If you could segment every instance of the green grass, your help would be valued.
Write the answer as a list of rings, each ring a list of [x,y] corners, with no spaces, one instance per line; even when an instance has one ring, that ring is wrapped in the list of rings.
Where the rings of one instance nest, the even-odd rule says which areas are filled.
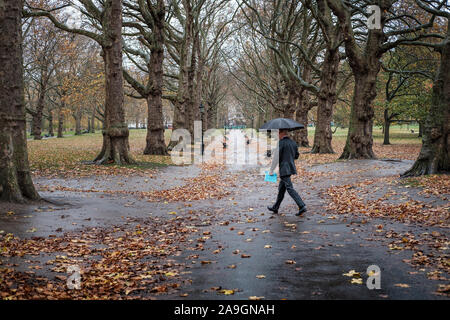
[[[166,163],[158,162],[141,162],[137,161],[135,164],[123,165],[120,167],[126,167],[124,168],[143,170],[150,169],[154,169],[166,167],[170,164]],[[117,167],[117,165],[115,164],[107,164],[104,166],[109,167]]]
[[[395,125],[390,127],[390,143],[403,143],[410,144],[408,143],[416,144],[416,143],[420,144],[422,140],[418,137],[418,133],[419,129],[418,126],[411,126],[407,127],[406,125],[398,126],[400,125]],[[373,127],[373,136],[374,142],[381,143],[384,141],[384,135],[380,127]],[[348,128],[343,129],[339,127],[333,135],[333,139],[340,140],[345,140],[348,132]],[[315,131],[315,127],[308,127],[308,137],[313,139]],[[412,128],[416,132],[410,133]],[[334,126],[331,130],[335,130]]]
[[[72,172],[94,173],[98,170],[110,170],[113,172],[118,166],[112,164],[100,167],[95,165],[88,164],[98,155],[101,150],[103,138],[100,130],[93,134],[85,134],[78,136],[73,135],[62,138],[58,138],[38,140],[31,140],[27,142],[28,147],[30,164],[32,170],[37,170],[44,171],[46,174]],[[165,156],[143,155],[143,151],[146,143],[146,130],[131,130],[129,139],[131,155],[137,163],[130,165],[124,165],[120,167],[131,172],[132,170],[141,171],[155,169],[172,164],[170,156]],[[167,141],[170,136],[170,132],[166,132]]]
[[[393,125],[390,129],[390,138],[394,140],[403,139],[421,142],[421,138],[418,138],[418,133],[419,129],[418,125]],[[101,136],[101,130],[96,130],[96,133],[83,134],[79,136],[75,136],[73,131],[68,131],[64,132],[64,138],[80,138]],[[130,129],[130,137],[141,139],[145,139],[147,132],[145,129]],[[338,128],[333,135],[333,138],[346,138],[348,132],[348,128]],[[373,134],[374,140],[383,140],[384,138],[381,127],[373,127]],[[167,144],[170,140],[172,129],[166,129],[164,135]],[[314,137],[315,127],[308,127],[308,136],[312,138]],[[222,128],[218,128],[214,135],[224,134],[224,129]],[[251,128],[248,128],[243,131],[248,134],[251,134]],[[27,137],[31,139],[34,137],[27,133]],[[413,133],[409,132],[412,128],[415,132]],[[336,127],[332,127],[333,132]]]

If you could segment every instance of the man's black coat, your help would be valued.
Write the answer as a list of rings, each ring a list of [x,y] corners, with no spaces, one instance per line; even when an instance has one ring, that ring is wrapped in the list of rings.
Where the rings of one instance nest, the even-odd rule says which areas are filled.
[[[279,167],[279,173],[280,177],[293,175],[297,173],[295,165],[294,160],[299,158],[298,146],[295,141],[291,140],[289,137],[285,136],[278,142],[278,146],[273,155],[274,157],[274,162],[271,168],[272,172],[275,168],[278,161]]]

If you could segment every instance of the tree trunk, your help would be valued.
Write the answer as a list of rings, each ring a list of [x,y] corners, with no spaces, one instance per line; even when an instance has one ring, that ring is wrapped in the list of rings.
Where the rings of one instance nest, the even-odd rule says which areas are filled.
[[[64,115],[61,108],[61,110],[58,111],[58,123],[57,138],[63,138],[63,131],[64,119]]]
[[[0,6],[0,201],[23,202],[27,200],[36,200],[40,198],[34,187],[30,174],[26,138],[26,127],[24,98],[22,54],[22,14],[23,0],[3,0]]]
[[[81,124],[82,116],[81,112],[77,111],[73,116],[75,120],[75,135],[81,135]]]
[[[383,125],[384,140],[383,145],[390,145],[390,130],[391,120],[389,114],[389,112],[387,108],[385,108],[384,113],[384,127]]]
[[[297,97],[298,93],[297,88],[293,87],[291,87],[289,91],[286,94],[284,107],[283,105],[283,117],[286,118],[290,119],[294,119],[294,114],[297,108],[298,99]]]
[[[33,132],[34,140],[41,140],[42,138],[41,134],[42,134],[43,111],[45,104],[45,97],[47,89],[48,75],[47,71],[45,68],[41,71],[41,75],[39,91],[39,95],[35,112],[33,115]]]
[[[440,66],[433,85],[432,102],[431,108],[423,125],[423,132],[422,147],[419,155],[412,168],[403,174],[403,176],[416,176],[450,171],[450,137],[449,133],[450,125],[450,19],[449,19],[446,38],[443,42],[444,45],[441,50],[441,57]]]
[[[189,116],[191,104],[190,101],[191,94],[189,91],[189,68],[188,64],[189,60],[192,40],[192,16],[190,2],[188,1],[184,4],[186,11],[186,18],[184,28],[184,38],[180,48],[178,88],[177,97],[173,102],[174,106],[173,128],[172,133],[178,129],[189,129]],[[173,141],[171,140],[168,147],[168,150],[172,150],[178,143],[177,141]]]
[[[310,109],[309,103],[310,102],[306,101],[305,97],[300,97],[299,100],[299,107],[296,112],[295,119],[298,122],[304,125],[303,129],[296,130],[294,134],[294,138],[297,143],[298,147],[309,147],[308,132],[307,128],[308,126],[308,113]],[[303,92],[304,94],[307,92]]]
[[[50,109],[49,111],[48,120],[48,132],[49,136],[53,137],[54,136],[53,123],[53,113]]]
[[[310,147],[308,137],[308,113],[312,106],[309,101],[309,94],[304,87],[299,87],[296,98],[297,99],[296,106],[295,120],[300,123],[304,125],[304,129],[296,130],[294,134],[294,139],[299,147]],[[307,64],[303,70],[302,77],[308,83],[311,79],[311,68]]]
[[[185,34],[186,32],[185,43],[185,61],[183,64],[185,69],[184,74],[183,93],[184,97],[183,101],[185,105],[185,113],[186,119],[185,124],[192,137],[194,136],[194,122],[196,114],[195,108],[199,108],[195,104],[195,85],[194,83],[197,60],[197,53],[196,49],[198,44],[198,37],[194,35],[194,19],[191,5],[191,1],[184,1],[184,6],[186,11]],[[192,138],[192,143],[195,141]]]
[[[349,129],[345,146],[340,159],[372,159],[376,157],[372,149],[373,143],[372,132],[374,111],[372,105],[373,100],[376,96],[376,79],[380,66],[378,61],[378,66],[370,68],[364,72],[357,73],[355,76],[355,84],[351,109]]]
[[[217,121],[217,109],[216,107],[208,106],[208,110],[206,116],[206,130],[212,128],[218,128]]]
[[[419,123],[419,132],[418,137],[423,137],[423,122],[421,121],[417,122]]]
[[[191,62],[187,76],[188,80],[188,84],[186,94],[185,105],[186,103],[186,118],[187,128],[193,138],[194,134],[194,120],[198,119],[197,114],[199,107],[196,102],[195,95],[195,82],[194,82],[196,71],[195,73],[197,60],[196,59],[196,51],[192,50],[191,58]],[[194,41],[195,46],[196,41]],[[194,141],[192,138],[192,142]]]
[[[172,134],[176,129],[181,129],[185,127],[185,118],[186,120],[185,113],[185,105],[182,103],[177,99],[172,102],[174,107],[174,114],[172,126]],[[172,141],[171,139],[168,146],[168,150],[172,150],[172,148],[176,146],[178,143],[177,141]]]
[[[89,132],[91,133],[95,133],[95,116],[96,110],[95,105],[92,109],[92,115],[90,121],[90,128]]]
[[[300,93],[297,97],[297,109],[295,115],[295,120],[300,123],[304,125],[303,129],[296,130],[294,133],[294,139],[299,147],[309,147],[308,132],[308,113],[311,108],[311,106],[308,100],[308,94],[306,90],[302,89],[301,88]]]
[[[88,116],[87,123],[88,127],[87,128],[87,132],[89,132],[90,134],[91,130],[91,117]]]
[[[321,154],[334,153],[332,146],[332,137],[331,124],[333,112],[333,107],[336,102],[336,90],[337,76],[339,64],[339,50],[328,49],[323,63],[321,79],[321,83],[318,96],[317,123],[315,130],[314,141],[313,147],[310,153],[317,153]]]
[[[34,138],[34,140],[41,140],[42,138],[42,134],[41,136],[42,130],[42,110],[40,113],[37,109],[36,112],[31,116],[33,117],[32,124],[32,134]]]
[[[105,106],[105,127],[103,131],[103,146],[101,151],[94,161],[98,164],[112,163],[119,164],[129,164],[134,162],[129,153],[129,141],[128,143],[129,131],[125,121],[124,106],[124,97],[122,65],[122,39],[121,35],[122,23],[122,0],[114,0],[110,2],[105,2],[105,11],[102,24],[107,34],[108,38],[102,48],[102,56],[104,60],[105,68],[106,91]]]
[[[41,133],[42,135],[42,121],[44,104],[45,96],[45,92],[43,89],[43,85],[41,84],[38,101],[37,104],[35,112],[32,116],[33,116],[33,132],[34,140],[41,140],[42,138]]]
[[[162,102],[160,94],[150,94],[147,100],[148,106],[148,118],[147,127],[146,146],[143,153],[150,155],[168,155],[167,147],[165,143],[164,132],[164,126],[162,114]]]
[[[387,15],[396,1],[376,1],[379,7],[380,13],[380,28],[371,28],[367,31],[367,37],[364,43],[359,44],[359,37],[355,35],[351,17],[353,14],[351,8],[339,0],[327,0],[327,4],[336,16],[340,24],[342,24],[342,30],[346,56],[354,77],[355,82],[351,108],[349,128],[346,143],[340,159],[374,159],[375,155],[372,148],[373,144],[373,136],[372,138],[374,110],[372,105],[377,93],[376,88],[376,80],[381,67],[381,59],[385,49],[382,48],[390,37],[384,33],[384,26],[387,20]]]
[[[167,155],[168,153],[167,147],[165,143],[165,134],[162,99],[163,79],[164,45],[164,18],[165,14],[164,10],[158,10],[158,19],[155,19],[155,22],[153,30],[153,40],[151,54],[149,64],[149,68],[150,72],[149,76],[151,85],[150,84],[151,89],[147,98],[148,112],[146,146],[144,150],[144,154],[157,155]],[[163,4],[160,8],[164,8]]]
[[[31,114],[30,126],[29,130],[30,134],[30,136],[33,136],[34,132],[34,126],[33,115]]]
[[[264,123],[264,114],[263,112],[259,112],[258,114],[257,123],[257,128],[259,129]]]

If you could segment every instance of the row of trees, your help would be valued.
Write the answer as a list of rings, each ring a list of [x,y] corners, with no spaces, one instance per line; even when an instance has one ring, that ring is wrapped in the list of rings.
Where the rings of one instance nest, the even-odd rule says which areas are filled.
[[[316,128],[312,153],[333,153],[331,123],[335,106],[339,100],[350,104],[349,131],[341,159],[374,158],[372,132],[380,82],[385,85],[385,131],[397,112],[392,103],[399,97],[416,97],[425,81],[418,78],[433,79],[431,102],[423,122],[423,147],[418,160],[408,174],[425,174],[449,169],[448,127],[449,123],[449,8],[446,0],[236,0],[31,0],[23,1],[3,0],[0,7],[1,21],[0,73],[2,77],[0,119],[2,131],[0,136],[2,197],[17,201],[37,198],[29,175],[25,134],[25,109],[33,118],[33,133],[40,138],[42,117],[52,118],[52,109],[44,110],[46,105],[53,104],[60,120],[68,105],[77,120],[77,108],[103,122],[103,147],[94,162],[125,164],[135,162],[129,154],[128,127],[125,116],[124,95],[145,100],[147,104],[147,141],[144,153],[166,155],[171,146],[164,143],[163,99],[173,104],[173,129],[186,128],[193,134],[195,119],[202,119],[206,127],[216,125],[219,118],[227,116],[218,109],[222,101],[233,101],[247,115],[259,114],[258,122],[276,115],[293,118],[306,124],[308,112],[317,107]],[[433,48],[429,62],[438,58],[438,68],[427,68],[425,56],[419,53],[424,48]],[[299,131],[297,139],[302,146],[308,144],[306,131]],[[411,47],[418,59],[410,61],[405,49]],[[374,4],[375,16],[367,9]]]
[[[88,116],[88,132],[94,132],[96,119],[100,122],[104,121],[102,113],[104,97],[104,74],[101,61],[99,59],[99,50],[89,41],[85,38],[70,34],[60,32],[50,21],[43,19],[30,18],[24,20],[23,32],[24,54],[25,108],[31,119],[31,132],[35,140],[40,140],[42,136],[42,125],[45,118],[48,122],[48,134],[53,136],[53,118],[57,118],[57,137],[63,137],[63,127],[65,119],[72,118],[75,125],[75,134],[81,134],[81,122],[83,117]]]
[[[206,124],[214,122],[214,114],[223,96],[224,83],[219,80],[223,70],[220,66],[220,48],[231,34],[227,25],[231,22],[233,13],[227,6],[231,1],[186,0],[180,1],[129,1],[115,0],[45,1],[41,0],[13,1],[7,0],[0,6],[2,17],[2,58],[8,56],[10,60],[2,59],[2,83],[11,82],[16,94],[8,97],[17,103],[10,103],[2,97],[2,108],[1,119],[4,136],[1,140],[2,150],[9,150],[2,155],[1,190],[2,198],[17,201],[37,198],[29,173],[26,151],[25,120],[25,109],[33,118],[33,132],[39,140],[43,116],[52,119],[52,112],[44,107],[53,101],[62,119],[64,108],[70,105],[76,109],[73,113],[77,124],[86,107],[91,108],[91,118],[101,116],[103,124],[103,147],[93,162],[125,164],[134,162],[129,153],[128,137],[129,133],[124,110],[124,79],[132,89],[127,95],[147,100],[148,105],[146,154],[167,154],[167,147],[164,142],[162,99],[170,100],[174,106],[174,128],[186,127],[193,133],[194,120],[202,116]],[[83,45],[74,40],[73,35],[79,35],[94,41],[98,50],[91,43],[86,56],[78,51]],[[24,50],[31,59],[27,77],[27,100],[23,94],[25,81],[22,55]],[[99,51],[102,60],[103,72],[98,71],[99,62],[91,52]],[[45,46],[38,40],[27,49],[23,43],[29,44],[33,37],[46,40]],[[17,136],[13,131],[21,131],[24,140],[13,141]],[[35,27],[36,19],[46,19],[41,28]],[[200,115],[200,104],[204,101],[206,112]],[[18,117],[11,117],[12,112],[5,112],[14,107]],[[75,9],[80,19],[70,19]],[[6,85],[1,88],[6,93],[11,86]],[[80,82],[75,86],[67,84],[76,80]],[[102,79],[104,90],[98,90]],[[125,69],[123,55],[127,57]],[[24,28],[29,30],[22,34]]]
[[[316,107],[316,129],[311,153],[333,153],[331,125],[334,107],[338,101],[350,104],[349,130],[344,150],[339,158],[348,159],[374,158],[372,131],[378,110],[383,110],[382,122],[386,136],[385,144],[389,143],[389,127],[392,122],[402,120],[400,116],[420,121],[423,130],[424,144],[419,159],[407,175],[423,174],[448,170],[450,165],[449,157],[448,116],[450,106],[448,92],[448,43],[449,3],[444,0],[422,0],[408,1],[386,0],[373,1],[357,0],[305,0],[289,1],[279,0],[269,1],[243,0],[238,2],[243,16],[236,22],[242,24],[242,32],[238,40],[241,46],[241,53],[230,67],[231,71],[251,95],[252,106],[267,106],[263,111],[270,116],[274,113],[286,117],[294,117],[306,125],[311,108]],[[308,146],[305,132],[301,132],[297,138],[299,145]],[[235,99],[240,99],[242,93],[238,92]]]

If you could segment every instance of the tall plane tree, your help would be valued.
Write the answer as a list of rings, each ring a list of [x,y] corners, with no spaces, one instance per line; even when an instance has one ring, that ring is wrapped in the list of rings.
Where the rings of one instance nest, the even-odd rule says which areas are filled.
[[[128,18],[123,25],[137,31],[138,40],[146,50],[141,50],[138,48],[125,46],[125,51],[130,59],[141,70],[148,74],[148,79],[145,85],[140,82],[128,72],[124,69],[124,76],[127,81],[135,90],[138,94],[140,98],[146,99],[148,108],[146,146],[143,153],[155,155],[167,155],[168,153],[164,138],[164,126],[162,97],[163,89],[163,70],[164,54],[165,32],[165,21],[166,9],[164,0],[157,0],[155,4],[145,0],[132,1],[126,0],[124,4]],[[136,59],[137,57],[145,61],[145,65],[141,65]],[[150,55],[146,52],[150,50]]]
[[[409,44],[414,45],[423,45],[435,48],[440,54],[440,66],[433,84],[433,89],[431,107],[424,124],[423,135],[423,144],[419,155],[413,166],[408,171],[404,173],[404,176],[415,176],[450,171],[450,68],[450,14],[448,5],[441,10],[439,4],[436,4],[437,1],[424,1],[416,0],[417,4],[426,11],[434,15],[442,17],[447,20],[447,28],[445,38],[439,43],[431,43],[423,41],[414,41]]]
[[[322,50],[322,42],[319,38],[319,28],[300,1],[292,1],[278,0],[271,3],[243,0],[242,12],[245,16],[250,27],[262,37],[266,47],[271,51],[268,55],[282,86],[281,97],[278,101],[282,101],[280,107],[284,118],[294,118],[307,126],[308,113],[314,104],[307,101],[309,93],[317,96],[319,89],[313,80],[315,73],[321,74],[316,62],[317,53]],[[298,144],[305,147],[309,145],[306,128],[299,131],[295,138]]]
[[[98,43],[102,49],[102,57],[104,61],[105,69],[105,85],[106,89],[105,100],[105,119],[103,133],[103,144],[101,152],[94,161],[99,164],[109,163],[126,164],[134,162],[129,153],[129,145],[128,141],[129,133],[128,127],[125,121],[124,106],[124,95],[122,65],[122,0],[106,0],[102,1],[88,0],[79,0],[81,6],[79,9],[88,19],[92,28],[86,29],[72,28],[58,20],[52,13],[56,8],[36,8],[29,6],[30,12],[26,13],[31,16],[42,16],[46,17],[52,21],[56,27],[68,32],[80,34],[89,37]]]
[[[304,1],[312,14],[317,20],[323,35],[325,43],[325,53],[320,72],[320,86],[317,95],[318,104],[317,115],[317,123],[314,138],[314,144],[310,153],[333,153],[332,144],[331,145],[332,137],[331,124],[333,112],[333,107],[337,100],[337,83],[340,58],[339,48],[342,41],[342,28],[339,21],[333,21],[332,13],[325,0],[317,0],[313,3],[310,1]]]
[[[0,200],[23,202],[27,200],[38,200],[39,196],[34,187],[30,174],[27,149],[24,98],[24,89],[22,55],[22,12],[23,0],[2,0],[0,4]]]
[[[374,113],[373,102],[377,94],[376,89],[377,76],[381,68],[381,58],[384,53],[403,43],[432,36],[422,31],[432,26],[435,17],[433,13],[428,22],[421,23],[418,18],[413,18],[402,8],[404,4],[397,0],[376,0],[368,1],[362,7],[359,0],[327,0],[328,5],[342,26],[345,52],[354,77],[355,83],[352,101],[349,129],[346,142],[341,159],[364,159],[376,158],[372,148],[373,144],[372,132]],[[379,10],[378,14],[379,24],[369,28],[361,23],[361,16],[370,17],[367,12],[369,4],[376,5]]]

